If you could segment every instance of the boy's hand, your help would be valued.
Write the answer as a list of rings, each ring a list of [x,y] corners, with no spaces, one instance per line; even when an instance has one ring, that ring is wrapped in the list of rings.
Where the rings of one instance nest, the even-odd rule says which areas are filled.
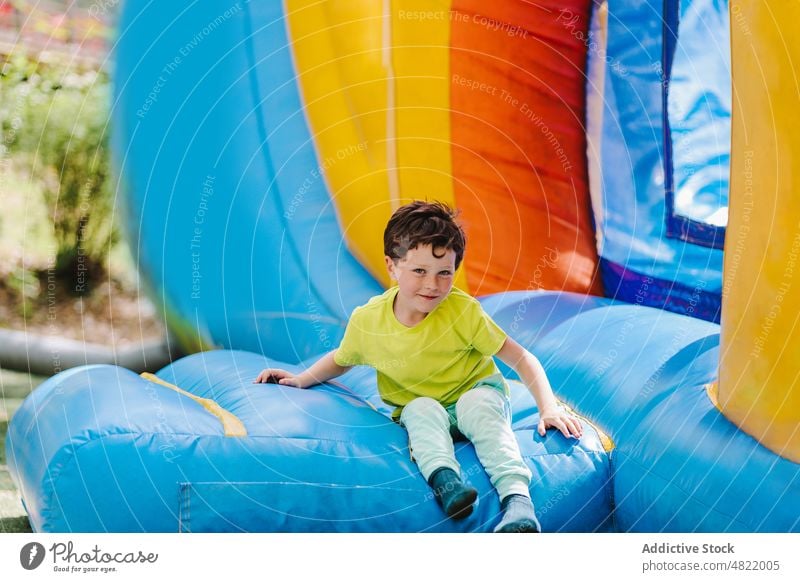
[[[559,407],[557,408],[541,411],[538,427],[538,431],[541,436],[544,436],[548,427],[556,428],[561,431],[564,436],[568,438],[572,437],[579,438],[582,436],[582,426],[579,420],[574,416],[568,413],[563,408]]]
[[[304,388],[302,381],[295,375],[285,370],[273,368],[268,368],[263,370],[262,370],[253,382],[254,383],[275,383],[283,385],[292,386],[298,388]]]

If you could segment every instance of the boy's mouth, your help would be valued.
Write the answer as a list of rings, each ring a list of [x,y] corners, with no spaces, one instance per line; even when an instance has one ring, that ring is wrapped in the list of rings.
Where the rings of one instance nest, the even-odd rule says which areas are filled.
[[[431,296],[420,294],[419,296],[423,298],[423,299],[430,300],[428,301],[434,300],[438,298],[438,296]]]

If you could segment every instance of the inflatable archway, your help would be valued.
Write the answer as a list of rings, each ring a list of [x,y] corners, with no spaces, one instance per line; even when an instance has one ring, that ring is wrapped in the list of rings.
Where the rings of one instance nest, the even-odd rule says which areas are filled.
[[[144,378],[118,367],[96,366],[72,369],[50,379],[27,400],[9,426],[9,465],[36,531],[489,531],[498,518],[498,501],[468,444],[457,451],[467,478],[481,492],[477,511],[463,524],[446,521],[408,455],[404,432],[389,420],[369,370],[355,369],[337,381],[306,391],[250,383],[264,365],[302,366],[338,344],[350,311],[384,288],[379,235],[392,209],[412,198],[442,199],[462,208],[470,246],[457,283],[477,296],[502,327],[541,358],[558,396],[591,425],[579,442],[535,435],[536,406],[523,387],[513,382],[514,431],[534,476],[531,492],[546,531],[799,531],[800,525],[796,366],[785,364],[781,345],[797,346],[795,294],[789,293],[799,210],[791,197],[794,176],[782,160],[798,147],[789,116],[793,96],[768,73],[753,83],[754,59],[742,53],[769,54],[776,66],[792,67],[793,35],[775,35],[773,28],[797,21],[794,7],[774,21],[755,6],[712,2],[573,2],[491,5],[465,0],[436,4],[406,0],[384,2],[148,3],[130,0],[122,15],[116,52],[115,149],[129,236],[142,273],[173,334],[194,354]],[[747,211],[756,162],[780,168],[763,187],[761,213]],[[720,273],[730,190],[725,287]],[[771,93],[775,104],[768,120],[755,104]],[[717,322],[724,288],[722,345]],[[731,107],[730,79],[739,98]]]

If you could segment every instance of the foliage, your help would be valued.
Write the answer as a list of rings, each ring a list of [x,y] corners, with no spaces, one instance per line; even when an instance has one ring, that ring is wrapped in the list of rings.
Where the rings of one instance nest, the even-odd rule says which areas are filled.
[[[118,232],[112,221],[113,197],[109,147],[109,118],[110,84],[107,74],[100,70],[69,68],[66,63],[44,63],[16,55],[5,62],[0,77],[0,127],[2,131],[3,159],[11,155],[29,165],[29,175],[40,182],[57,247],[55,260],[56,274],[78,294],[84,294],[105,275],[104,260],[110,248],[117,240]]]
[[[6,276],[6,285],[16,292],[20,299],[19,307],[20,315],[26,319],[30,316],[31,312],[34,307],[34,303],[40,292],[40,286],[39,281],[35,273],[21,266],[19,266]]]

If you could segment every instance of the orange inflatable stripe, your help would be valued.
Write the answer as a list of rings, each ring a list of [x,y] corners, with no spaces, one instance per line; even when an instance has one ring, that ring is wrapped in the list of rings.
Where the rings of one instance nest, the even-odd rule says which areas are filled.
[[[453,187],[457,204],[462,210],[469,241],[465,264],[471,293],[480,295],[512,289],[541,288],[603,294],[597,274],[597,257],[588,188],[584,123],[586,39],[591,0],[487,3],[471,0],[455,0],[452,4],[450,74]]]

